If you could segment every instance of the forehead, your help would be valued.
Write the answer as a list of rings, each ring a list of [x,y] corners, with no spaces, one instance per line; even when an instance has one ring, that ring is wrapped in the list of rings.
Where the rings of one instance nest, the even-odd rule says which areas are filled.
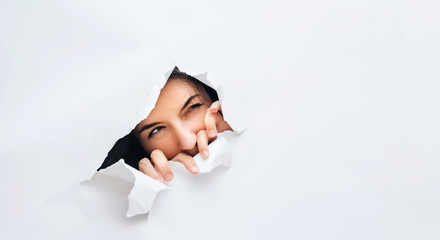
[[[196,84],[191,83],[184,80],[174,79],[167,82],[161,91],[158,99],[155,106],[155,109],[167,107],[173,108],[177,105],[179,105],[180,101],[183,101],[182,105],[190,96],[197,94],[201,94],[203,90],[201,91]],[[180,107],[182,106],[177,106]]]
[[[204,101],[208,101],[209,97],[205,90],[200,86],[196,84],[184,80],[176,79],[172,79],[174,80],[169,80],[161,90],[160,94],[154,108],[147,117],[136,126],[139,127],[142,123],[147,124],[151,122],[165,121],[171,116],[179,114],[182,107],[189,97],[194,95],[199,94]]]

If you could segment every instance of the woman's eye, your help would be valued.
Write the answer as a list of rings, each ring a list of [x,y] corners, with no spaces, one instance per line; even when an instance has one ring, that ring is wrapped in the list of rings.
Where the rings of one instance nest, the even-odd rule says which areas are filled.
[[[199,103],[197,104],[191,105],[188,110],[188,112],[189,112],[203,105]]]
[[[161,126],[162,127],[157,127],[155,128],[150,132],[148,137],[150,138],[155,134],[160,131],[163,127]]]

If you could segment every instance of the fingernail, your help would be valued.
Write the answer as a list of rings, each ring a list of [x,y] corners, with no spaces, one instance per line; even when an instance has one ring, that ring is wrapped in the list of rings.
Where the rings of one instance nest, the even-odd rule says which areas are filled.
[[[201,154],[202,154],[202,157],[206,159],[207,157],[208,159],[209,154],[207,150],[203,150]]]
[[[163,183],[163,180],[161,178],[158,177],[154,179],[156,180]]]
[[[194,166],[191,168],[193,173],[198,173],[199,171],[198,167],[196,166]]]
[[[168,181],[170,181],[173,177],[174,176],[170,173],[169,173],[165,176],[165,180]]]
[[[215,137],[216,133],[216,131],[214,130],[209,130],[208,134],[210,138],[211,137]]]

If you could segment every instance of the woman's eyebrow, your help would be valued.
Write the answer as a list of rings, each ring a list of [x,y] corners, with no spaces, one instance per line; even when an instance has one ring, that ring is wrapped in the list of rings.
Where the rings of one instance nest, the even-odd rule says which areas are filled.
[[[161,123],[162,122],[154,122],[150,124],[148,124],[146,125],[141,128],[138,133],[139,134],[143,131],[152,127]]]
[[[187,100],[180,111],[182,112],[190,103],[194,98],[200,96],[200,94],[196,94],[192,96],[187,99]]]

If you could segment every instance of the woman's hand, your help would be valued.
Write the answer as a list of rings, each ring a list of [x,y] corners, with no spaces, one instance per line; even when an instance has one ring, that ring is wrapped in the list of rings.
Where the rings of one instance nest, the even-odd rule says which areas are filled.
[[[223,118],[220,102],[218,101],[213,102],[205,115],[205,126],[209,137],[212,138],[216,137],[218,131],[220,133],[228,130],[233,130],[230,126]]]
[[[202,130],[198,132],[197,137],[197,144],[199,152],[204,159],[209,158],[209,153],[208,144],[215,140],[217,136],[217,132],[221,133],[227,130],[232,130],[229,124],[225,121],[221,112],[221,106],[219,101],[215,101],[206,112],[204,121],[206,130]]]
[[[173,174],[170,167],[168,160],[160,149],[156,149],[151,153],[150,158],[151,156],[151,162],[148,158],[144,158],[139,161],[139,170],[145,174],[161,182],[166,181],[171,181],[173,178]],[[191,156],[185,153],[180,153],[169,161],[174,161],[182,163],[191,173],[196,174],[200,171],[199,170],[195,161]],[[154,163],[155,167],[153,166],[152,162]]]
[[[196,174],[199,172],[197,165],[193,157],[185,153],[181,152],[172,159],[168,160],[162,151],[156,148],[150,155],[151,161],[147,158],[143,158],[139,163],[139,170],[145,174],[161,182],[166,181],[170,181],[174,178],[168,161],[176,161],[182,163],[191,173]],[[206,130],[202,130],[197,133],[197,147],[199,152],[204,159],[209,158],[209,151],[208,144],[215,140],[218,133],[228,130],[232,130],[231,126],[222,118],[220,102],[216,101],[208,108],[204,119]],[[154,163],[155,167],[151,164]]]

